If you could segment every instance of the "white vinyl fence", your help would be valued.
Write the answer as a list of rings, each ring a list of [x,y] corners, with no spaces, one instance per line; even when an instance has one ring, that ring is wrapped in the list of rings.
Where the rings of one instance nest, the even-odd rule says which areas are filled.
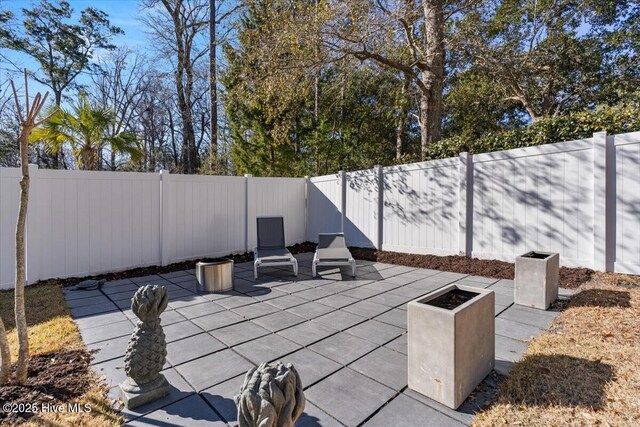
[[[30,284],[46,278],[81,276],[151,265],[163,265],[188,259],[219,256],[252,249],[255,244],[255,217],[262,215],[280,215],[285,217],[285,236],[288,244],[305,241],[305,203],[306,180],[302,178],[271,178],[178,175],[166,173],[127,173],[45,170],[30,165],[31,183],[27,225],[27,280]],[[15,250],[15,228],[18,208],[20,171],[14,168],[0,168],[0,289],[12,288],[14,280]]]
[[[311,178],[307,239],[317,241],[317,232],[344,230],[348,244],[400,252],[441,255],[462,254],[474,257],[512,261],[517,256],[531,250],[560,252],[562,265],[588,267],[600,270],[640,274],[640,132],[608,136],[603,131],[588,139],[475,155],[462,154],[458,157],[391,167],[377,167],[373,169]]]
[[[608,136],[603,131],[588,139],[475,155],[462,153],[459,157],[310,178],[270,178],[207,176],[142,173],[127,173],[41,170],[31,165],[31,184],[27,226],[27,283],[54,277],[79,276],[220,255],[251,250],[255,245],[257,215],[284,215],[286,244],[317,240],[318,233],[344,231],[349,245],[411,253],[445,255],[458,254],[511,261],[518,255],[533,250],[560,252],[562,265],[590,267],[599,270],[640,274],[640,132]],[[0,167],[0,289],[14,286],[14,237],[18,206],[20,170]]]

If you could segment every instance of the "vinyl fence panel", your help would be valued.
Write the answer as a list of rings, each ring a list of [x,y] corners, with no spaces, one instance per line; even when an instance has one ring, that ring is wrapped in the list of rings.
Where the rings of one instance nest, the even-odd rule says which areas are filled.
[[[384,231],[383,248],[390,251],[425,254],[449,255],[458,253],[458,185],[459,175],[457,158],[452,158],[392,167],[383,169],[384,177]]]

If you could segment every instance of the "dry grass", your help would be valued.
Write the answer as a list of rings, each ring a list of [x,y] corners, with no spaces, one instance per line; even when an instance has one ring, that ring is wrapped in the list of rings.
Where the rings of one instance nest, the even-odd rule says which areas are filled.
[[[61,285],[55,284],[29,286],[25,290],[26,312],[28,327],[30,350],[31,355],[65,350],[84,349],[84,345],[76,325],[72,319],[64,298]],[[42,413],[32,417],[24,426],[92,426],[101,427],[122,425],[123,419],[115,414],[107,397],[107,389],[95,374],[90,373],[91,378],[90,382],[91,386],[84,395],[70,403],[90,404],[91,412],[63,413]],[[12,360],[15,364],[17,354],[17,333],[15,329],[14,312],[14,293],[10,291],[2,291],[0,295],[0,313],[7,329],[9,343],[12,355]]]
[[[586,425],[640,426],[640,278],[601,272],[581,288],[581,292],[573,297],[567,308],[556,320],[551,330],[532,341],[523,360],[515,364],[511,373],[500,389],[495,404],[475,417],[474,426],[521,425],[530,426]]]

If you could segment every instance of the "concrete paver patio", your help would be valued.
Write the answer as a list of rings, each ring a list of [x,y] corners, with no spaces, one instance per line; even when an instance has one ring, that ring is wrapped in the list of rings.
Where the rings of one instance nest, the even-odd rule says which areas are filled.
[[[172,386],[171,394],[160,400],[123,414],[131,425],[235,425],[236,411],[232,398],[239,390],[245,371],[264,361],[281,361],[295,364],[303,382],[307,399],[306,410],[296,426],[457,426],[469,424],[475,412],[491,397],[481,390],[455,412],[407,388],[406,302],[453,282],[492,289],[496,292],[496,372],[507,374],[511,363],[521,358],[527,340],[549,326],[557,313],[513,306],[513,281],[360,261],[356,280],[338,268],[320,270],[321,277],[311,278],[311,253],[297,255],[300,267],[297,279],[285,268],[262,269],[258,280],[253,280],[252,263],[236,264],[235,269],[235,290],[225,294],[197,295],[193,270],[109,282],[99,291],[66,291],[67,300],[87,348],[96,350],[93,368],[106,377],[113,399],[118,397],[118,384],[125,380],[124,353],[136,319],[130,309],[130,300],[137,287],[150,283],[167,286],[170,302],[162,321],[168,345],[167,363],[163,372]]]

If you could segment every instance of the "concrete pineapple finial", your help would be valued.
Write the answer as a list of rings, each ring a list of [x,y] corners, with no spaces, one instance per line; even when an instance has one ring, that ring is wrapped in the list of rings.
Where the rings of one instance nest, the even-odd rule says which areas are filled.
[[[292,364],[284,365],[280,362],[275,366],[263,363],[257,368],[252,368],[246,375],[239,395],[235,396],[234,400],[238,408],[238,427],[293,427],[296,421],[301,415],[304,409],[305,401],[302,384],[299,375]]]
[[[166,345],[165,336],[160,321],[160,315],[166,309],[168,302],[168,295],[165,286],[147,285],[139,288],[132,299],[132,311],[140,320],[131,336],[125,356],[125,371],[128,377],[120,386],[121,392],[121,397],[127,408],[132,409],[169,394],[170,387],[164,376],[160,373],[166,361]]]

